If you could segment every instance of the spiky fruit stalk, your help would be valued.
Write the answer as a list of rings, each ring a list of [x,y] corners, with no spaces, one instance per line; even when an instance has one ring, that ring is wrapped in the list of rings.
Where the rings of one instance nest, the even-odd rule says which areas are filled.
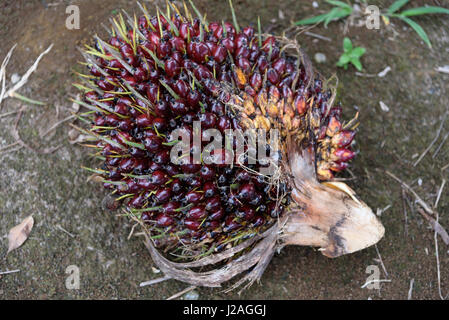
[[[91,74],[82,76],[84,96],[80,104],[91,111],[84,114],[93,123],[88,133],[97,140],[95,155],[104,161],[103,167],[92,171],[103,176],[105,186],[123,202],[126,214],[141,222],[149,240],[147,244],[156,263],[168,276],[198,285],[215,286],[254,266],[252,271],[244,279],[251,281],[259,278],[277,247],[290,244],[320,246],[325,256],[334,257],[362,249],[377,242],[383,235],[384,229],[372,212],[347,185],[332,180],[335,173],[343,171],[354,156],[351,146],[357,124],[355,118],[344,125],[341,121],[341,105],[334,105],[335,94],[323,80],[313,72],[310,62],[295,42],[283,37],[265,36],[250,27],[240,29],[233,11],[234,25],[226,22],[206,22],[193,5],[199,18],[193,19],[189,10],[183,17],[172,3],[166,14],[159,10],[151,17],[143,6],[144,16],[126,21],[122,16],[112,20],[113,29],[107,42],[97,37],[95,45],[83,53]],[[276,131],[280,134],[261,145],[269,156],[252,163],[251,148],[244,146],[243,153],[234,158],[238,143],[234,140],[210,153],[195,144],[195,139],[207,141],[207,129],[216,129],[223,134],[231,129]],[[213,265],[237,254],[243,254],[239,259],[229,259],[225,272],[193,273],[185,268]],[[179,142],[174,130],[190,138],[186,152],[174,161],[170,152]],[[188,262],[176,264],[161,256],[160,249],[182,257]],[[258,173],[274,164],[275,170],[269,174]]]

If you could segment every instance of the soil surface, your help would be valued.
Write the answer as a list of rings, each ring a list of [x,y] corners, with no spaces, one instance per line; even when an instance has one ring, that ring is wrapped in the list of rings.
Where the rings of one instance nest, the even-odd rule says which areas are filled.
[[[173,280],[146,287],[139,287],[139,283],[162,276],[152,270],[153,263],[140,238],[128,238],[133,224],[102,209],[101,204],[105,191],[95,183],[86,181],[89,175],[81,166],[95,166],[94,162],[81,146],[69,144],[67,122],[48,132],[55,123],[71,115],[72,105],[68,99],[76,95],[73,72],[84,70],[77,62],[82,60],[77,48],[89,42],[94,34],[106,34],[101,24],[123,8],[130,12],[139,12],[134,1],[116,0],[112,1],[4,0],[0,2],[0,60],[4,58],[11,47],[18,44],[7,67],[7,84],[15,73],[22,75],[51,43],[55,45],[19,93],[29,98],[45,102],[45,106],[33,105],[14,98],[5,99],[0,108],[0,272],[19,269],[16,273],[0,275],[0,299],[164,299],[186,288],[186,284]],[[413,197],[404,198],[401,186],[385,174],[386,169],[407,183],[430,205],[435,204],[442,181],[449,178],[449,141],[442,140],[449,130],[449,120],[445,122],[435,143],[417,165],[413,165],[435,138],[449,106],[449,75],[436,71],[437,67],[449,64],[449,19],[447,15],[413,17],[427,32],[433,46],[430,50],[411,28],[396,19],[388,27],[382,24],[380,30],[370,30],[340,21],[330,23],[327,28],[320,25],[299,36],[298,41],[313,60],[316,53],[325,53],[326,61],[315,66],[326,78],[335,74],[339,77],[338,96],[347,119],[360,111],[360,125],[357,140],[358,155],[351,165],[348,183],[373,210],[387,208],[379,216],[387,231],[376,247],[336,259],[328,259],[312,248],[287,247],[274,257],[263,276],[260,284],[255,284],[239,296],[236,291],[225,293],[217,289],[197,288],[200,299],[407,299],[410,290],[412,299],[440,299],[434,233],[429,224],[419,213]],[[314,8],[311,1],[285,0],[233,0],[240,25],[256,24],[259,15],[265,31],[280,34],[299,19],[328,11],[332,7],[323,1],[317,1],[319,8]],[[335,65],[342,52],[342,41],[345,36],[350,37],[355,45],[368,49],[362,59],[364,69],[361,77],[352,66],[345,70]],[[8,246],[7,231],[32,213],[36,224],[24,245],[5,256]],[[209,21],[216,19],[232,20],[227,1],[196,0],[197,8],[206,13]],[[438,237],[441,289],[443,296],[449,291],[449,247]],[[437,208],[441,225],[449,228],[449,185],[441,193]],[[80,30],[70,30],[65,27],[66,9],[69,4],[79,5],[81,15]],[[67,290],[66,285],[66,268],[71,265],[79,266],[81,283],[79,290]],[[378,289],[361,288],[370,275],[366,268],[372,265],[378,266],[382,281]],[[13,133],[16,125],[21,138],[30,148],[5,147],[17,141]],[[387,8],[392,1],[371,1],[381,8]],[[412,1],[412,6],[442,2],[430,1]],[[376,75],[388,66],[392,69],[383,78]],[[156,1],[144,1],[148,8],[155,8]],[[380,108],[380,100],[388,106],[389,112]],[[55,146],[57,151],[45,153]]]

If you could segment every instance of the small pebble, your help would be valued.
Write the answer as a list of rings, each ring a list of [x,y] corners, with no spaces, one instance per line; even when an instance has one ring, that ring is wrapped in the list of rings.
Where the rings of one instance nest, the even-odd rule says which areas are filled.
[[[318,2],[317,1],[313,1],[312,5],[314,8],[318,8],[319,6]]]
[[[14,84],[18,82],[21,78],[17,73],[13,73],[15,74],[12,74],[11,79],[12,84]]]
[[[326,55],[322,53],[316,53],[314,57],[316,62],[318,63],[322,63],[326,62]]]
[[[183,298],[185,299],[183,300],[198,300],[199,298],[199,293],[197,291],[193,290],[185,294]]]
[[[382,111],[387,112],[389,112],[390,109],[389,108],[384,102],[380,101],[379,103],[382,110]]]
[[[421,186],[422,186],[422,180],[420,177],[418,180],[418,185]]]

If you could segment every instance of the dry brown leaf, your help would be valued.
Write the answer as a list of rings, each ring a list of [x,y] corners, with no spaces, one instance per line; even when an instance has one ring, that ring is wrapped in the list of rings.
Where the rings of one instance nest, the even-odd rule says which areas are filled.
[[[30,217],[25,218],[20,224],[14,227],[9,231],[8,238],[9,245],[7,254],[13,250],[21,246],[27,239],[32,229],[34,224],[34,220],[32,216],[28,216]]]

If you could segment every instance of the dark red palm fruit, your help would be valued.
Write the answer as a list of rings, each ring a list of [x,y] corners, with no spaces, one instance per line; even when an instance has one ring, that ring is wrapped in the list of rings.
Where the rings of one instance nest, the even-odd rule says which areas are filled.
[[[236,64],[244,73],[249,74],[249,73],[251,69],[251,65],[248,59],[243,57],[239,57],[236,62]]]
[[[171,44],[172,48],[173,48],[179,52],[180,54],[184,54],[186,51],[186,44],[184,40],[180,37],[176,37],[176,36],[169,40]],[[180,62],[179,60],[178,62]]]
[[[170,114],[171,110],[170,103],[164,100],[160,100],[155,104],[154,111],[158,117],[168,117]]]
[[[194,220],[200,220],[204,219],[207,215],[207,213],[204,207],[205,206],[198,205],[200,206],[195,206],[190,209],[187,214],[187,218]]]
[[[255,188],[254,184],[250,182],[251,183],[246,183],[241,186],[240,187],[238,191],[237,196],[240,200],[249,201],[250,201],[252,197],[254,197],[255,192]]]
[[[217,189],[214,183],[215,182],[209,181],[203,185],[204,196],[207,198],[209,198],[213,196],[217,193]]]
[[[260,55],[256,63],[261,73],[263,74],[268,67],[269,64],[268,61],[267,57],[264,55]]]
[[[171,103],[170,104],[170,110],[176,115],[183,115],[187,113],[189,111],[187,106],[184,102],[184,101],[179,99]]]
[[[227,56],[227,50],[224,46],[220,45],[216,45],[211,51],[213,59],[218,63],[222,63],[226,60]]]
[[[242,33],[246,35],[248,39],[252,39],[254,37],[255,33],[255,32],[254,28],[250,27],[245,27],[242,31]]]
[[[217,127],[221,132],[225,132],[225,130],[227,130],[231,129],[231,120],[226,116],[221,116],[218,121]]]
[[[178,166],[172,164],[171,165],[168,160],[166,163],[169,163],[164,166],[164,168],[168,175],[172,176],[172,177],[181,173]],[[163,151],[168,151],[169,156],[170,154],[170,149],[166,149]]]
[[[157,44],[157,57],[161,59],[171,54],[172,47],[170,43],[170,42],[163,40],[161,41],[160,42],[158,46]]]
[[[153,121],[152,117],[146,114],[142,113],[136,119],[136,124],[138,128],[146,128],[151,126],[153,122]]]
[[[250,206],[246,205],[237,210],[235,214],[236,214],[237,217],[246,221],[249,221],[253,220],[256,214],[256,213],[255,209]]]
[[[208,68],[203,65],[199,65],[194,71],[194,74],[197,79],[200,80],[210,79],[214,77],[213,76],[212,72],[209,71]]]
[[[140,208],[144,205],[145,201],[145,196],[144,198],[143,194],[135,194],[128,203],[128,206],[132,207],[130,208],[135,208],[139,209]]]
[[[254,90],[257,91],[261,88],[263,79],[262,80],[262,75],[258,72],[254,72],[250,78],[250,79],[249,83]]]
[[[215,127],[217,120],[217,116],[214,114],[210,112],[205,112],[207,113],[202,113],[199,117],[200,122],[201,120],[201,126],[203,129],[207,129]]]
[[[286,67],[286,60],[283,58],[278,58],[272,65],[273,69],[275,69],[279,75],[283,75],[285,71]]]
[[[158,171],[154,171],[151,176],[151,182],[156,185],[159,186],[160,186],[168,182],[169,179],[167,175],[164,171],[160,170],[156,170]]]
[[[299,91],[298,93],[294,100],[294,107],[296,111],[297,111],[299,115],[303,115],[307,110],[307,107],[304,95],[302,95]]]
[[[145,81],[149,79],[149,75],[147,70],[141,66],[135,68],[133,75],[137,82],[141,82]]]
[[[182,164],[181,167],[182,172],[189,174],[197,173],[201,168],[201,164],[188,163],[186,164]]]
[[[241,223],[237,221],[233,215],[230,215],[226,217],[225,222],[223,229],[223,231],[227,233],[230,232],[234,231],[242,227]]]
[[[128,115],[129,113],[129,107],[123,103],[118,102],[114,107],[114,112],[123,115]]]
[[[134,54],[133,48],[128,43],[124,43],[120,46],[119,50],[123,58],[124,57],[129,56]]]
[[[245,34],[241,33],[236,36],[234,42],[236,50],[244,46],[247,47],[249,43],[248,37]]]
[[[135,180],[133,179],[129,179],[126,181],[127,189],[126,193],[133,193],[133,194],[137,193],[141,191],[139,186]]]
[[[159,164],[165,164],[169,163],[170,159],[170,152],[168,149],[164,149],[164,150],[157,151],[153,157],[154,162],[155,162]]]
[[[205,208],[207,211],[214,212],[221,208],[221,199],[218,195],[208,199],[205,204]]]
[[[148,169],[148,165],[147,161],[146,161],[142,159],[136,159],[135,161],[135,165],[133,169],[133,172],[137,174],[142,174]]]
[[[329,121],[327,127],[326,134],[331,137],[332,137],[337,134],[341,130],[342,126],[341,122],[339,121],[337,116],[330,116]]]
[[[127,118],[128,119],[123,119],[119,120],[117,124],[117,128],[124,131],[131,131],[134,126],[134,122],[131,119]]]
[[[163,168],[163,166],[162,165],[150,160],[149,162],[148,160],[148,169],[152,172],[159,171],[157,170],[162,170]]]
[[[194,191],[190,191],[185,195],[185,199],[187,203],[193,203],[195,204],[201,201],[202,201],[203,197],[203,193],[202,192]]]
[[[193,231],[195,231],[199,229],[201,225],[201,222],[199,221],[186,219],[184,222],[185,227]]]
[[[243,169],[241,169],[236,173],[235,177],[235,181],[240,183],[245,182],[247,182],[251,180],[251,176],[249,172]]]
[[[197,91],[190,91],[187,96],[187,97],[186,101],[189,107],[194,110],[199,106],[200,99],[201,97],[199,92]]]
[[[172,193],[171,188],[161,188],[163,189],[159,189],[154,196],[155,200],[159,203],[164,203],[170,200]]]
[[[229,37],[222,40],[221,43],[227,50],[230,54],[233,54],[235,49],[235,45],[234,41],[230,38]]]
[[[355,154],[354,152],[348,149],[342,148],[338,148],[332,154],[335,159],[335,162],[341,163],[342,162],[347,162],[354,158]]]
[[[257,227],[262,226],[264,225],[266,220],[265,219],[264,217],[260,216],[256,216],[254,220],[252,221],[251,226],[252,228],[256,228]]]
[[[200,171],[200,175],[203,180],[204,181],[208,181],[213,179],[214,177],[215,179],[215,169],[211,166],[205,165],[201,167]]]
[[[269,68],[267,72],[267,78],[271,83],[275,85],[279,83],[280,79],[280,76],[278,72],[273,68]]]
[[[162,143],[163,142],[161,138],[157,136],[152,136],[150,137],[146,137],[143,141],[144,146],[148,151],[153,152],[160,150]]]
[[[94,120],[94,124],[97,126],[104,126],[106,125],[106,121],[104,117],[105,116],[99,115],[97,115]]]
[[[210,214],[209,214],[208,218],[213,221],[217,221],[222,219],[224,217],[225,213],[223,209],[221,208],[216,211]]]
[[[175,58],[169,57],[165,62],[165,74],[170,78],[172,78],[178,75],[181,69],[179,62],[174,59]]]
[[[167,122],[165,118],[159,117],[157,117],[153,119],[152,124],[159,132],[165,131],[166,128],[167,130]]]
[[[342,130],[337,134],[332,137],[332,144],[333,144],[339,147],[345,147],[351,144],[355,136],[355,131],[347,130]]]
[[[175,222],[173,218],[167,215],[163,214],[159,214],[156,218],[157,225],[161,227],[167,227],[171,225]]]
[[[183,186],[181,182],[178,178],[176,178],[170,183],[172,191],[174,194],[178,194],[182,193],[183,189]]]
[[[116,87],[113,84],[104,79],[99,79],[101,80],[97,80],[96,83],[99,88],[105,91],[111,91]]]
[[[202,182],[200,178],[198,177],[190,177],[187,181],[187,182],[191,188],[198,188],[202,186]]]
[[[181,79],[177,79],[173,85],[172,89],[182,98],[186,98],[190,90],[190,89],[186,82]]]
[[[336,172],[340,172],[348,168],[348,163],[346,162],[336,162],[329,168],[333,171]]]
[[[269,203],[267,208],[267,212],[272,218],[276,218],[280,216],[281,215],[283,211],[283,206],[279,204],[278,204],[274,201],[270,203]]]
[[[179,28],[179,34],[182,39],[187,40],[189,36],[192,37],[193,33],[193,29],[189,23],[182,23]]]
[[[130,173],[134,168],[136,160],[133,158],[125,158],[120,161],[118,168],[120,171],[121,172],[126,173]]]
[[[250,54],[250,50],[245,46],[243,46],[236,49],[234,55],[237,59],[241,57],[249,60]]]
[[[113,114],[109,114],[104,117],[104,119],[106,124],[110,126],[114,126],[115,127],[118,123],[120,119],[117,115]]]
[[[119,170],[116,169],[118,168],[114,168],[110,170],[108,175],[108,179],[114,181],[120,180],[122,177],[122,176]]]
[[[180,206],[180,204],[178,202],[174,201],[169,201],[171,202],[164,203],[162,206],[163,213],[164,213],[171,216],[177,215],[179,213],[176,211]]]

